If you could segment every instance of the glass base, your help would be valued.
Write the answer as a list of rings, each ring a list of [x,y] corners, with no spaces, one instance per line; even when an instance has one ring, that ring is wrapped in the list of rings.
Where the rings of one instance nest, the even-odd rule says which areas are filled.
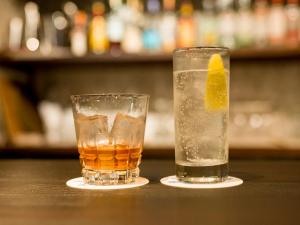
[[[223,182],[228,176],[228,163],[218,165],[210,166],[185,166],[177,164],[176,165],[176,175],[177,179],[183,182],[194,183],[212,183]]]
[[[82,175],[84,182],[84,183],[94,185],[111,185],[126,184],[134,182],[137,177],[139,177],[139,168],[128,170],[96,170],[82,168]]]

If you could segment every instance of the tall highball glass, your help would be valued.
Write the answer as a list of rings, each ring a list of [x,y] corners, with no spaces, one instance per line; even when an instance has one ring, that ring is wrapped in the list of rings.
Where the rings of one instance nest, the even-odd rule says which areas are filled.
[[[228,121],[229,99],[229,78],[230,72],[229,49],[221,47],[196,47],[188,48],[176,49],[173,54],[174,102],[175,126],[175,146],[176,176],[180,181],[192,183],[208,183],[221,182],[226,179],[228,172]]]

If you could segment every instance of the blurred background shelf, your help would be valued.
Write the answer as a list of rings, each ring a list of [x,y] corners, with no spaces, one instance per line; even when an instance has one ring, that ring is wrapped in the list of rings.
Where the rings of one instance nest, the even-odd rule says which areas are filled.
[[[74,64],[101,63],[129,62],[166,62],[171,62],[172,58],[171,54],[157,53],[150,54],[146,53],[133,54],[123,53],[119,55],[114,55],[106,53],[99,55],[94,54],[90,53],[82,57],[78,57],[74,56],[67,50],[64,51],[59,51],[54,54],[48,55],[46,56],[38,52],[21,51],[17,53],[7,53],[0,56],[0,64],[33,64],[37,63],[58,64],[56,63],[63,64]]]
[[[230,71],[230,121],[229,138],[231,146],[230,157],[266,157],[270,156],[295,157],[300,154],[300,62],[300,32],[299,28],[300,14],[299,1],[235,0],[167,1],[147,0],[106,1],[96,0],[74,0],[70,1],[52,0],[0,0],[0,9],[2,19],[0,23],[0,119],[0,146],[13,146],[8,148],[0,147],[0,154],[9,155],[68,157],[78,157],[76,147],[57,146],[57,143],[75,145],[75,139],[72,114],[70,106],[70,95],[88,93],[125,92],[147,93],[151,95],[145,141],[145,156],[174,157],[173,136],[173,102],[172,51],[175,47],[202,45],[210,46],[215,45],[226,46],[232,49]],[[104,20],[109,31],[120,31],[120,27],[111,21],[111,15],[115,15],[118,21],[122,20],[123,33],[96,32],[104,25],[98,19]],[[41,147],[31,147],[37,140],[30,140],[27,135],[31,132],[38,133]],[[129,12],[130,18],[125,19],[123,10]],[[130,29],[124,29],[133,24],[133,35]],[[17,137],[19,133],[24,134],[20,141]],[[19,132],[16,132],[13,125],[18,125]],[[171,20],[161,21],[171,15]],[[27,147],[17,147],[27,143]],[[6,102],[5,106],[1,105],[1,101]],[[51,140],[53,134],[57,140]],[[113,4],[121,2],[119,6]]]
[[[122,53],[115,55],[109,53],[105,53],[100,55],[90,53],[82,57],[77,57],[73,55],[69,50],[61,49],[49,55],[44,55],[39,52],[34,52],[24,51],[4,53],[0,54],[0,64],[4,65],[25,64],[32,64],[30,65],[39,64],[86,64],[109,63],[126,63],[149,62],[165,62],[169,63],[172,62],[172,54],[162,53],[142,53],[136,54]],[[300,48],[276,48],[256,49],[250,48],[252,49],[243,49],[235,50],[231,51],[231,60],[252,60],[275,59],[300,59]]]
[[[300,48],[293,48],[283,47],[281,48],[261,48],[263,49],[255,48],[233,50],[231,53],[231,59],[235,60],[242,59],[250,59],[254,60],[267,59],[279,59],[296,58],[300,58]]]

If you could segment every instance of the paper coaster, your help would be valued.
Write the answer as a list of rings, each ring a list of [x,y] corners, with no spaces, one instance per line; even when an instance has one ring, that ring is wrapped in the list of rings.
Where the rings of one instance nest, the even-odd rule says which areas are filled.
[[[175,175],[171,176],[169,176],[161,179],[160,182],[165,185],[169,186],[182,188],[199,189],[204,189],[223,188],[232,187],[240,185],[244,182],[240,179],[235,177],[230,176],[224,181],[219,183],[203,184],[193,184],[180,181],[179,181]]]
[[[125,189],[137,187],[145,185],[149,183],[149,180],[145,178],[141,177],[136,178],[135,182],[127,184],[113,185],[95,185],[85,184],[82,177],[78,177],[67,181],[66,184],[68,186],[72,188],[82,189],[93,190],[108,190]]]

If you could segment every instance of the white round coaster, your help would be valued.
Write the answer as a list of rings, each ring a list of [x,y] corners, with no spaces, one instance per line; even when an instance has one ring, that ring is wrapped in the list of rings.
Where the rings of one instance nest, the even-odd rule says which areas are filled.
[[[240,179],[235,177],[230,176],[224,181],[219,183],[203,184],[195,184],[183,182],[179,181],[175,175],[171,176],[169,176],[161,179],[160,182],[165,185],[169,186],[182,188],[199,189],[207,189],[220,188],[224,188],[236,186],[241,185],[243,182],[244,181]]]
[[[127,184],[113,185],[95,185],[85,184],[82,177],[78,177],[67,181],[66,184],[68,186],[72,188],[82,189],[93,190],[108,190],[125,189],[137,187],[145,185],[149,183],[149,180],[145,178],[141,177],[136,178],[135,182]]]

